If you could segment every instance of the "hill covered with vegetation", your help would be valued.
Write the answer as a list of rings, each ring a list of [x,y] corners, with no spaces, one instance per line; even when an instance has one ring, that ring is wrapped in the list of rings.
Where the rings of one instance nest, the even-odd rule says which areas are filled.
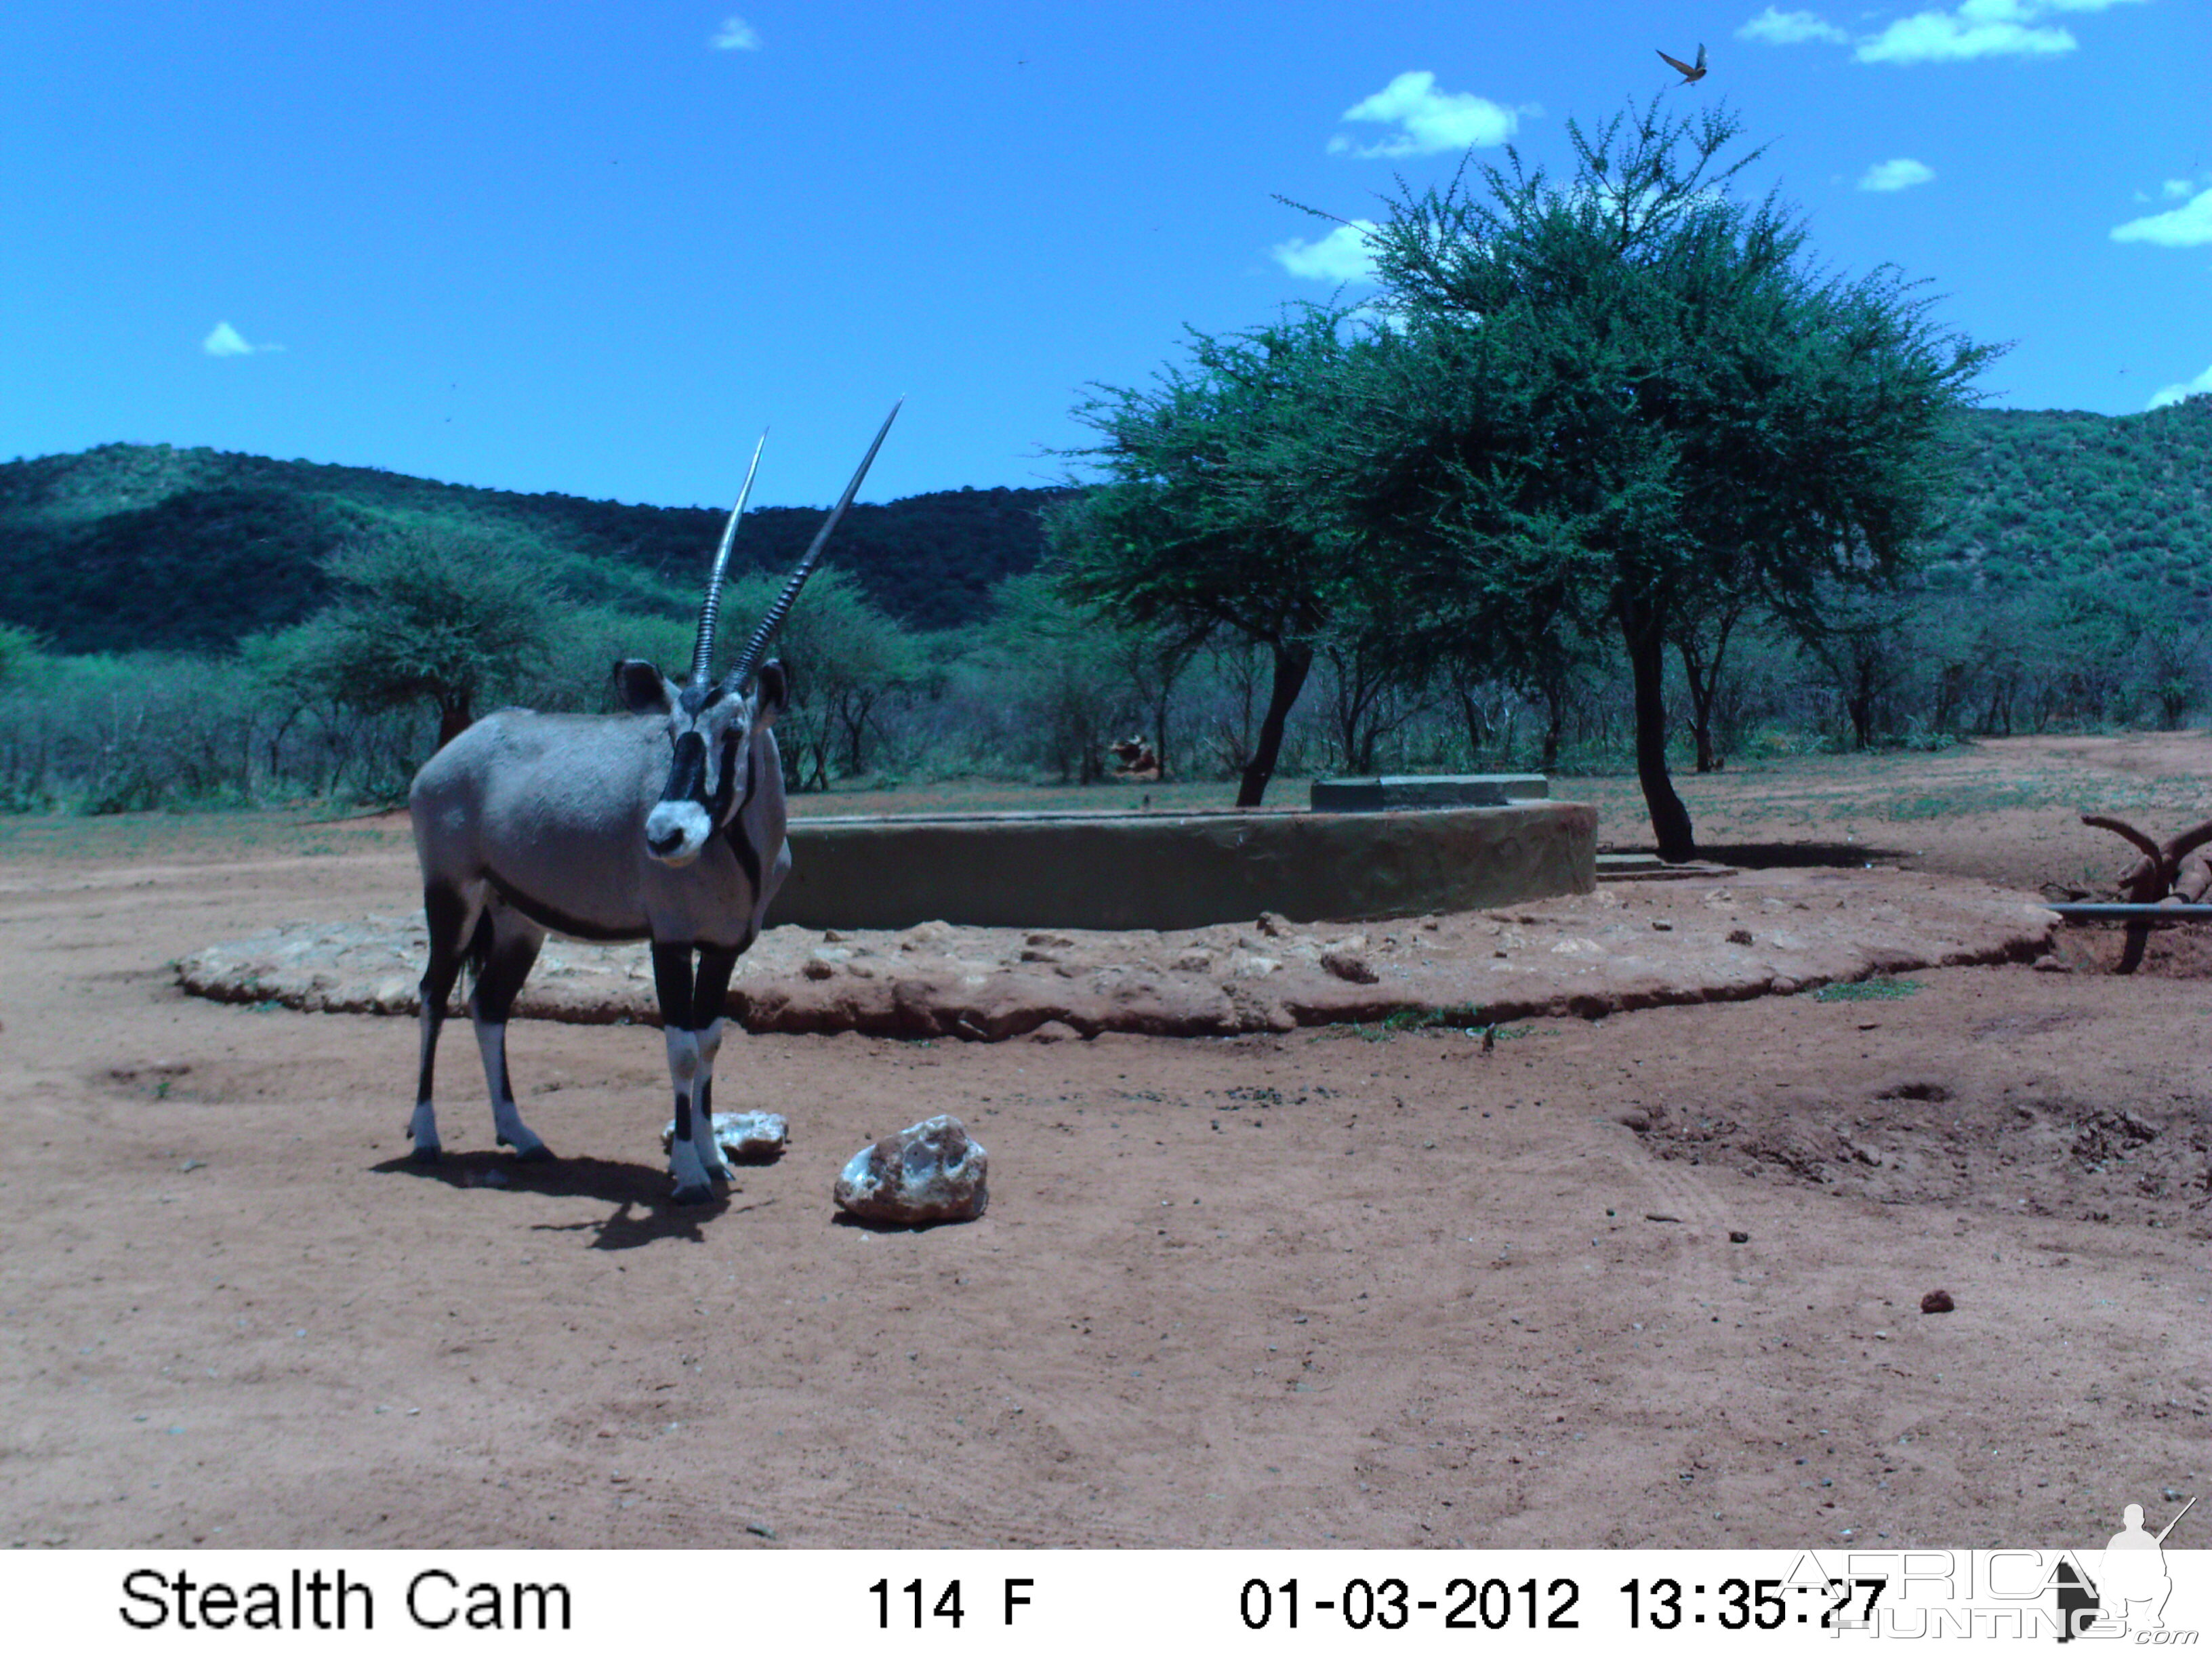
[[[570,599],[635,611],[693,606],[726,511],[629,505],[550,494],[526,495],[438,483],[377,470],[171,447],[117,444],[73,454],[0,464],[0,619],[31,629],[58,651],[77,653],[133,649],[223,650],[244,636],[301,621],[330,599],[324,561],[348,542],[380,531],[452,532],[510,544],[542,561]],[[980,619],[996,582],[1035,568],[1044,550],[1037,514],[1059,491],[1002,489],[940,491],[848,510],[830,556],[882,610],[913,628],[942,629]],[[819,527],[823,509],[761,508],[748,513],[733,555],[733,570],[787,571]]]
[[[2073,574],[2099,574],[2130,587],[2148,586],[2200,601],[2212,598],[2212,396],[2200,396],[2148,413],[2115,417],[2076,411],[1972,410],[1963,421],[1960,491],[1947,528],[1929,546],[1931,576],[1946,570],[1975,575],[2000,588]]]
[[[331,599],[324,562],[347,542],[394,529],[492,538],[529,552],[575,602],[680,615],[696,604],[698,580],[723,522],[720,509],[657,507],[447,484],[376,470],[162,446],[108,445],[80,453],[0,464],[0,620],[26,628],[65,653],[149,649],[225,651],[242,637],[302,621]],[[1970,410],[1961,420],[1958,494],[1948,523],[1927,547],[1930,588],[2014,592],[2086,580],[2196,611],[2212,599],[2212,396],[2121,417],[2070,411]],[[939,491],[849,511],[831,557],[882,611],[911,629],[941,629],[983,620],[996,583],[1036,568],[1047,552],[1039,514],[1060,490],[998,489]],[[822,509],[765,508],[748,512],[734,557],[737,570],[786,571],[821,524]]]

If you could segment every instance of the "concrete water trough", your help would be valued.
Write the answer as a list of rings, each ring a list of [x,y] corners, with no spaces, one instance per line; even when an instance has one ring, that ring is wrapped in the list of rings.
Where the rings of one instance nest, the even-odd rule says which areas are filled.
[[[986,813],[938,816],[793,818],[788,830],[795,868],[769,914],[769,925],[895,930],[935,920],[962,926],[1176,930],[1249,920],[1270,910],[1294,921],[1365,919],[1490,908],[1595,889],[1596,809],[1586,804],[1534,800],[1491,806],[1348,811],[1258,811]]]

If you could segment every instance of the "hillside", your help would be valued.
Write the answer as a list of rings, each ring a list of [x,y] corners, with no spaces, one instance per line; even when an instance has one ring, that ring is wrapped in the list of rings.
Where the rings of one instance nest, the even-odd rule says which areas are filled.
[[[326,598],[320,562],[347,538],[388,524],[466,529],[533,549],[573,599],[640,608],[692,605],[726,509],[669,508],[477,489],[368,469],[163,446],[109,445],[77,454],[0,464],[0,619],[31,626],[66,653],[141,648],[219,649],[246,634],[301,620]],[[936,492],[848,510],[830,555],[886,611],[913,627],[948,628],[981,617],[994,583],[1033,568],[1044,550],[1037,512],[1057,491],[1000,489]],[[823,509],[765,508],[747,513],[732,567],[787,570],[821,525]]]
[[[2212,396],[2201,396],[2149,413],[2114,417],[2075,411],[1974,411],[1965,422],[1960,491],[1947,528],[1928,549],[1934,567],[1949,566],[1998,587],[2069,575],[2096,573],[2138,591],[2148,586],[2200,601],[2212,597]]]
[[[0,464],[0,619],[30,626],[63,651],[222,648],[246,634],[301,620],[325,598],[320,561],[349,537],[392,523],[490,532],[535,550],[573,599],[644,609],[689,608],[723,520],[720,509],[659,507],[448,485],[380,471],[158,446],[109,445],[78,454]],[[2118,418],[2069,411],[1972,410],[1963,419],[1960,493],[1948,525],[1926,550],[1937,582],[1999,588],[2088,575],[2165,593],[2192,610],[2212,597],[2212,396]],[[1000,489],[936,492],[850,510],[831,555],[888,613],[913,627],[945,628],[978,619],[997,580],[1034,568],[1045,552],[1037,514],[1059,491]],[[767,508],[748,513],[734,558],[738,568],[788,569],[821,522],[822,509]]]

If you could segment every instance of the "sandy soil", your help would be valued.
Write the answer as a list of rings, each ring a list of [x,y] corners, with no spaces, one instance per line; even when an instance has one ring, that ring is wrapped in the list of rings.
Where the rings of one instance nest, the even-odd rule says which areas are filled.
[[[2124,1503],[2197,1489],[2210,1460],[2212,1094],[2202,934],[2160,933],[2143,975],[2107,976],[2116,937],[2073,931],[2042,963],[1916,971],[1909,995],[1826,1002],[1807,994],[1509,1026],[1489,1054],[1458,1031],[1338,1027],[1221,1037],[908,1042],[849,1034],[741,1037],[718,1079],[717,1106],[787,1113],[793,1146],[704,1210],[669,1207],[657,1133],[667,1114],[659,1040],[645,1029],[518,1022],[512,1046],[526,1113],[564,1159],[524,1169],[494,1150],[464,1027],[449,1036],[441,1167],[404,1162],[412,1020],[220,1004],[181,994],[171,963],[212,939],[407,910],[412,854],[394,826],[211,818],[18,822],[0,831],[0,1109],[9,1119],[0,1237],[0,1539],[31,1545],[1741,1545],[2096,1542]],[[2012,740],[1932,757],[1748,767],[1686,787],[1705,841],[1745,863],[1821,867],[1875,861],[2037,890],[2107,882],[2124,850],[2073,815],[2116,810],[2162,835],[2212,812],[2212,742],[2197,738]],[[836,1167],[865,1140],[939,1109],[957,1112],[991,1152],[993,1206],[982,1221],[917,1232],[842,1224],[828,1197]],[[1711,890],[1690,882],[1640,890],[1637,901],[1692,914]],[[1609,843],[1638,839],[1602,785]]]

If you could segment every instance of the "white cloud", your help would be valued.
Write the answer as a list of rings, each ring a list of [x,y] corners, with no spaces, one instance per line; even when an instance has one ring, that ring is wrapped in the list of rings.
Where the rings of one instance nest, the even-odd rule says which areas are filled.
[[[1861,191],[1896,191],[1929,182],[1936,177],[1932,169],[1911,158],[1896,158],[1870,167],[1856,183]]]
[[[2064,28],[2032,28],[2014,21],[1971,21],[1942,13],[1923,13],[1894,22],[1881,34],[1860,42],[1854,55],[1858,61],[1907,64],[1946,61],[1965,61],[1998,55],[2051,56],[2075,51],[2079,42]]]
[[[1378,228],[1372,220],[1354,220],[1314,243],[1295,238],[1270,248],[1271,256],[1295,277],[1332,282],[1371,282],[1376,278],[1373,257],[1366,239]]]
[[[1394,124],[1401,130],[1396,136],[1373,145],[1361,146],[1342,134],[1333,138],[1328,147],[1330,154],[1349,152],[1364,158],[1390,158],[1502,144],[1517,131],[1519,113],[1475,94],[1437,93],[1433,73],[1424,70],[1401,73],[1383,90],[1361,100],[1344,113],[1344,120]]]
[[[2189,196],[2196,187],[2189,179],[2167,179],[2161,184],[2161,193],[2169,199]]]
[[[246,340],[226,320],[220,321],[202,343],[203,352],[213,356],[224,357],[283,351],[285,348],[280,344],[266,343],[256,346]]]
[[[2135,219],[2113,228],[2109,234],[2115,241],[2143,241],[2166,246],[2184,247],[2212,244],[2212,190],[2204,191],[2184,206],[2163,213]]]
[[[757,51],[762,44],[757,31],[741,17],[732,15],[725,20],[719,31],[712,39],[710,44],[713,49],[725,51],[734,50]]]
[[[2033,26],[2047,13],[2097,13],[2117,4],[2140,3],[2142,0],[1963,0],[1954,12],[1927,11],[1893,22],[1880,33],[1860,40],[1854,55],[1859,61],[1905,64],[1969,60],[1994,56],[2053,56],[2077,50],[2079,41],[2065,27]]]
[[[2162,388],[2153,396],[2146,406],[2148,410],[2154,410],[2178,403],[2196,393],[2212,392],[2212,367],[2209,367],[2204,372],[2190,381],[2173,384]]]
[[[1777,45],[1789,45],[1816,40],[1841,43],[1850,38],[1844,29],[1829,23],[1814,13],[1804,11],[1784,13],[1769,5],[1765,11],[1735,31],[1736,38]]]

